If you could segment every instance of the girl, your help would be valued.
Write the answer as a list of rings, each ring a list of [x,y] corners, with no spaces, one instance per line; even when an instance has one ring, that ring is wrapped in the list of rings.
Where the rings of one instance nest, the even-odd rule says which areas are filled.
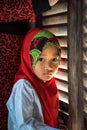
[[[25,36],[25,35],[30,28],[32,28],[36,27],[36,17],[41,14],[48,10],[50,10],[52,6],[53,6],[59,1],[57,0],[2,0],[2,1],[0,0],[0,93],[0,107],[3,109],[0,109],[0,130],[6,130],[7,128],[7,111],[6,104],[7,100],[10,95],[12,89],[14,77],[18,69],[20,61],[20,55],[19,57],[21,45]]]
[[[60,53],[61,51],[60,46],[57,39],[52,33],[45,30],[42,30],[38,28],[34,28],[28,32],[24,40],[21,51],[21,63],[18,71],[15,77],[14,83],[15,82],[11,95],[7,103],[8,111],[9,111],[8,124],[8,129],[11,130],[59,130],[58,127],[58,112],[59,102],[58,95],[58,91],[54,77],[54,75],[58,70],[58,68],[60,60]]]

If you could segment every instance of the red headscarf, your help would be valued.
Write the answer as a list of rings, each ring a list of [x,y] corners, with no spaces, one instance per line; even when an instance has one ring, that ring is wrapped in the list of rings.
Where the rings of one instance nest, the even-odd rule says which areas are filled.
[[[38,78],[34,73],[32,68],[30,52],[30,48],[32,40],[36,34],[40,33],[41,31],[42,33],[42,30],[37,28],[33,28],[35,29],[30,30],[27,34],[24,40],[21,52],[21,63],[18,71],[15,77],[15,82],[20,79],[26,79],[30,82],[37,93],[41,104],[43,114],[44,118],[44,122],[48,125],[55,128],[58,128],[58,109],[59,105],[58,94],[58,90],[56,86],[55,80],[53,77],[51,80],[47,81],[44,83],[42,80],[38,79]]]

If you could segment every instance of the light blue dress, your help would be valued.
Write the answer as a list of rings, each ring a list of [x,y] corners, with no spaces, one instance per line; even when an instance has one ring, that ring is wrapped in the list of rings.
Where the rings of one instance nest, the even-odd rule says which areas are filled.
[[[24,79],[21,79],[17,81],[14,86],[10,97],[6,104],[9,112],[8,117],[8,130],[58,130],[60,129],[53,128],[49,126],[44,123],[44,119],[43,117],[42,110],[39,99],[35,91],[32,86],[28,81]]]

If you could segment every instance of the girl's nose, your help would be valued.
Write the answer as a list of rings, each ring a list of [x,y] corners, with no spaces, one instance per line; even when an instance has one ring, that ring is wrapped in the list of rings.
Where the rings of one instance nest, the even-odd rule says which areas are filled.
[[[46,61],[44,65],[45,69],[52,69],[52,65],[50,61]]]

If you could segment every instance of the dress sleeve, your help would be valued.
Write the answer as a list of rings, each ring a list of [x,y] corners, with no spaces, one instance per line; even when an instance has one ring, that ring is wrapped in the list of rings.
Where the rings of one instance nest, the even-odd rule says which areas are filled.
[[[48,0],[32,0],[33,9],[34,9],[36,15],[42,14],[44,12],[52,8],[50,6]]]
[[[12,93],[12,94],[9,101],[7,107],[8,105],[9,111],[11,106],[11,110],[13,111],[12,113],[8,112],[12,115],[9,115],[14,117],[10,117],[14,120],[11,122],[9,122],[9,125],[12,126],[12,122],[14,122],[14,125],[16,121],[16,125],[15,128],[17,128],[19,130],[58,130],[60,129],[53,128],[45,124],[43,120],[40,116],[40,113],[38,117],[37,116],[37,115],[34,115],[34,110],[36,110],[39,104],[38,105],[38,100],[37,103],[37,107],[35,107],[35,102],[34,104],[35,98],[35,97],[31,87],[29,87],[29,84],[25,83],[21,84],[19,84]],[[36,111],[38,112],[35,112],[37,114],[39,113],[39,110]],[[14,116],[15,114],[15,118]]]

